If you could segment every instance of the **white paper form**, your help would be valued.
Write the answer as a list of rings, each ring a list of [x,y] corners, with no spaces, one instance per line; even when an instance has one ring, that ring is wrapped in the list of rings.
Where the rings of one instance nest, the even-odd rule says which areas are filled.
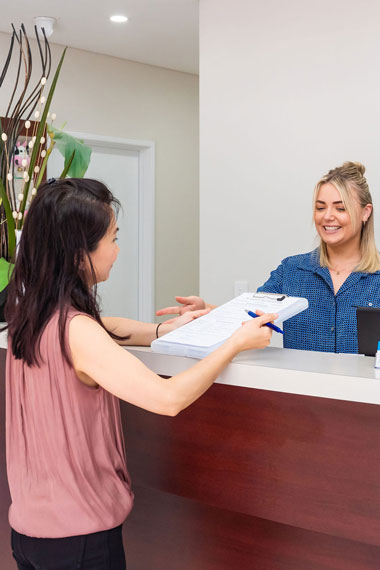
[[[245,310],[250,310],[254,312],[259,309],[268,313],[277,313],[279,317],[276,322],[281,322],[309,307],[307,299],[286,296],[281,294],[276,295],[268,293],[244,293],[238,297],[216,308],[206,315],[183,326],[154,341],[151,346],[153,351],[168,354],[173,354],[197,357],[202,357],[218,347],[240,327],[242,322],[251,319]]]

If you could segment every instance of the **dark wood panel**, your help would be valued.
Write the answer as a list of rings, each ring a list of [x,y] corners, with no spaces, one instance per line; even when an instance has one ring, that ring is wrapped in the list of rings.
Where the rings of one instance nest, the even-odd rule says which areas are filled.
[[[213,507],[170,494],[135,486],[136,500],[134,509],[124,527],[127,564],[129,570],[327,570],[379,570],[380,548],[305,530]]]
[[[220,385],[215,385],[197,402],[175,418],[159,417],[123,403],[122,409],[126,431],[128,461],[133,480],[138,484],[196,500],[225,509],[380,546],[380,407],[376,406]]]

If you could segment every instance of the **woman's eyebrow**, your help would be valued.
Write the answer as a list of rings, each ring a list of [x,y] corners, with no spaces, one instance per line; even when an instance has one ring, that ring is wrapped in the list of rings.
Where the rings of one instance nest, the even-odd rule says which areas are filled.
[[[322,204],[326,204],[326,202],[321,200],[317,200],[315,201]],[[342,201],[334,201],[333,204],[341,204],[344,202]]]

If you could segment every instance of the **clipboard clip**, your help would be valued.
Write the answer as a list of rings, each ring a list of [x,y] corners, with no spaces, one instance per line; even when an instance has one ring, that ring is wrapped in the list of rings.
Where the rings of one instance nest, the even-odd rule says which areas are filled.
[[[280,295],[282,294],[267,293],[263,292],[264,293],[257,293],[252,295],[253,300],[254,299],[263,299],[265,298],[278,301],[280,302],[284,300],[289,296],[285,294]]]

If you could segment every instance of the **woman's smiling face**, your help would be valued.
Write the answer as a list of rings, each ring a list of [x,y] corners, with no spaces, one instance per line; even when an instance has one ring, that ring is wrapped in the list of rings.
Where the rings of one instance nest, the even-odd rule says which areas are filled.
[[[355,219],[353,223],[343,203],[340,193],[332,183],[325,183],[320,188],[316,199],[314,215],[314,221],[317,232],[326,245],[334,247],[356,242],[360,245],[360,239],[362,222],[367,220],[372,210],[372,206],[369,204],[362,208],[355,194],[354,197],[354,205]]]

